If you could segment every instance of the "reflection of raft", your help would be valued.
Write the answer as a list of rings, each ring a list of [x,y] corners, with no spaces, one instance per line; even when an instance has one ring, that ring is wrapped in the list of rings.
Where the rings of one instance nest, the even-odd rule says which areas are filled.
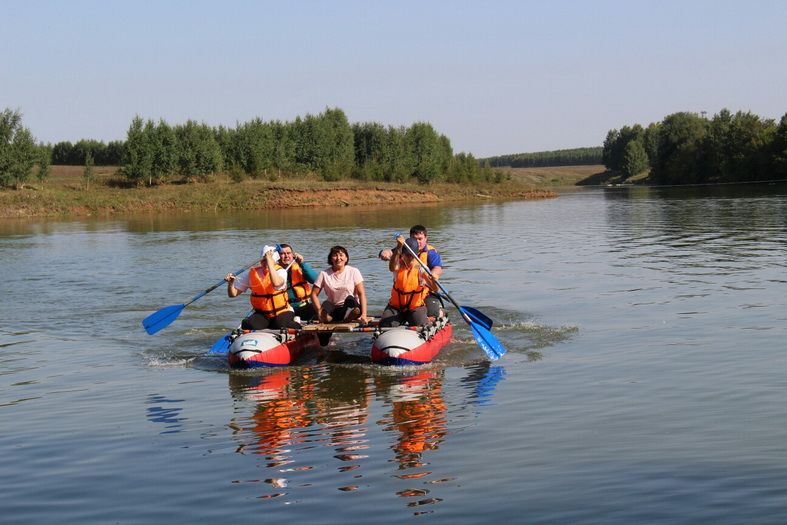
[[[301,330],[261,330],[246,332],[231,336],[229,349],[227,353],[229,365],[234,368],[248,368],[286,366],[296,360],[305,349],[320,346],[325,346],[332,333],[373,333],[371,356],[372,362],[385,365],[417,365],[429,363],[450,340],[452,333],[452,326],[446,317],[441,317],[431,324],[423,327],[409,327],[379,328],[377,319],[364,326],[354,322],[335,324],[322,324],[318,323],[305,325]]]
[[[452,326],[447,317],[440,317],[432,324],[421,327],[400,327],[384,330],[375,334],[371,351],[371,360],[375,363],[386,365],[420,365],[430,363],[443,347],[450,341],[452,334]]]

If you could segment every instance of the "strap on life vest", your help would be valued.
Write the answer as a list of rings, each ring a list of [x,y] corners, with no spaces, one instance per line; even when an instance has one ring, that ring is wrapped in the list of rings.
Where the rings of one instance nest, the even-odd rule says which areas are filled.
[[[311,286],[305,277],[301,268],[297,262],[293,262],[288,270],[288,282],[290,283],[287,290],[292,290],[295,297],[298,301],[303,301],[309,297],[311,290]]]
[[[428,290],[420,282],[420,267],[416,266],[401,268],[397,271],[391,293],[389,304],[400,312],[405,311],[412,311],[418,308],[424,304],[424,298]]]
[[[289,309],[286,290],[276,290],[273,285],[269,272],[256,268],[249,274],[249,282],[251,290],[251,296],[250,301],[253,308],[268,318],[272,318]],[[281,268],[276,265],[276,269]],[[264,275],[259,274],[264,271]]]

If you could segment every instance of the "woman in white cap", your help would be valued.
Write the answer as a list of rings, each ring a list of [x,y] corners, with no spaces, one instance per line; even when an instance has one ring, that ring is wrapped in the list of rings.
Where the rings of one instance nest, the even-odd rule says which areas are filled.
[[[242,330],[260,330],[268,328],[289,328],[300,329],[301,325],[294,320],[295,314],[288,301],[287,292],[287,274],[285,269],[278,265],[279,256],[275,247],[265,246],[262,251],[260,265],[253,268],[245,274],[238,277],[231,273],[224,276],[228,284],[227,289],[228,296],[233,298],[241,294],[247,289],[251,289],[250,301],[254,311],[251,315],[242,320],[241,326]]]

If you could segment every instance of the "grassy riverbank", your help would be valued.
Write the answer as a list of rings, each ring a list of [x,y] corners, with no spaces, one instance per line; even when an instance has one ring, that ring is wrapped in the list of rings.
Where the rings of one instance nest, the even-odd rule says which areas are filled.
[[[54,166],[51,175],[43,184],[31,179],[22,188],[0,190],[0,218],[75,216],[99,216],[143,212],[194,212],[236,209],[243,210],[322,206],[345,206],[378,205],[418,201],[431,202],[506,199],[539,199],[556,197],[558,188],[572,185],[602,171],[602,166],[573,166],[561,168],[528,168],[510,169],[511,180],[499,184],[485,183],[467,185],[436,183],[427,186],[350,180],[329,183],[307,176],[277,180],[248,180],[236,183],[220,173],[210,182],[171,183],[152,187],[128,188],[117,175],[115,167],[95,167],[94,177],[86,189],[82,166]]]

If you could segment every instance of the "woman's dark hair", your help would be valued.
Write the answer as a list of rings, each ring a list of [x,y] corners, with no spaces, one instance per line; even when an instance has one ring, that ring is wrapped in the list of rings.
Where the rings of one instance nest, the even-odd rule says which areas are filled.
[[[349,262],[349,255],[347,249],[342,246],[336,245],[331,248],[328,256],[327,261],[329,265],[333,265],[331,259],[335,254],[340,252],[344,253],[347,259],[347,262]]]

